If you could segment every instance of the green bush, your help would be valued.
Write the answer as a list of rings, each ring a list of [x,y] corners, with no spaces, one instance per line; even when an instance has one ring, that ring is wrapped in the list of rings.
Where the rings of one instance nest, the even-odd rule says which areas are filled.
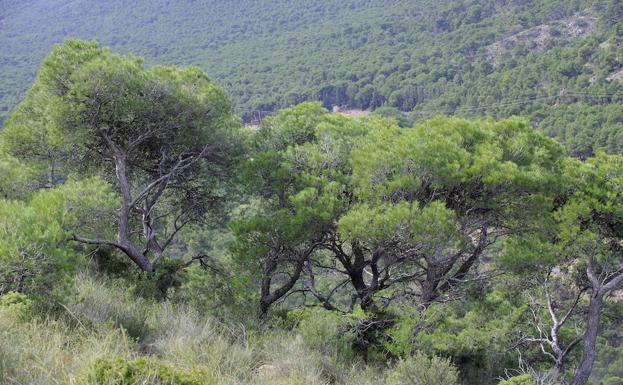
[[[510,378],[506,380],[501,381],[498,385],[534,385],[532,378],[529,374],[522,374],[524,375],[515,376]]]
[[[342,316],[336,313],[320,309],[316,309],[302,314],[297,329],[301,335],[306,346],[312,350],[316,350],[327,356],[337,357],[341,360],[346,361],[352,360],[354,357],[352,346],[354,338],[352,332],[347,331],[346,319]]]
[[[429,358],[425,355],[421,353],[417,353],[416,355],[405,360],[400,360],[394,368],[389,372],[386,383],[388,385],[458,385],[458,370],[453,366],[449,360],[435,356]]]
[[[623,382],[623,378],[619,377],[609,377],[603,381],[603,385],[615,385],[622,384]]]
[[[32,310],[32,303],[30,299],[25,295],[20,293],[14,292],[8,292],[0,297],[0,308],[16,315],[21,318],[26,318],[31,314]]]
[[[78,267],[83,266],[86,261],[83,255],[72,242],[66,242],[78,225],[91,229],[85,232],[85,236],[100,237],[105,231],[113,201],[109,186],[99,178],[88,178],[83,180],[70,180],[61,186],[35,191],[26,201],[8,200],[0,199],[0,278],[0,292],[15,291],[27,293],[37,306],[53,306],[69,294],[67,290],[71,284],[71,278]]]
[[[82,385],[92,384],[105,385],[137,385],[141,384],[162,385],[212,385],[217,383],[212,378],[205,373],[195,370],[190,370],[186,371],[173,368],[167,365],[158,362],[154,359],[150,358],[139,358],[135,360],[129,361],[122,358],[106,359],[100,359],[95,361],[89,369],[88,373],[77,382]]]

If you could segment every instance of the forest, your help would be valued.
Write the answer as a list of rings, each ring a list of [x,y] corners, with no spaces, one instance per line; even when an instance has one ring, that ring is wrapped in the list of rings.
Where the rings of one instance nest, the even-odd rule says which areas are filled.
[[[0,379],[7,384],[404,384],[425,385],[492,384],[621,384],[623,305],[616,291],[623,288],[623,155],[602,152],[583,160],[567,155],[563,146],[532,127],[524,117],[473,119],[439,116],[402,128],[396,119],[377,115],[355,118],[327,111],[320,102],[305,102],[265,119],[257,132],[246,129],[232,110],[226,93],[198,67],[146,66],[141,57],[117,55],[93,42],[68,40],[46,56],[34,83],[1,131],[0,270]]]
[[[0,16],[0,113],[4,113],[0,133],[0,384],[168,385],[623,385],[623,7],[619,1],[557,0],[332,1],[128,2],[3,1]]]
[[[406,116],[407,121],[421,122],[439,113],[469,118],[525,116],[533,126],[562,142],[570,153],[581,157],[592,156],[599,150],[614,154],[622,151],[623,47],[621,49],[623,5],[619,0],[382,0],[329,0],[318,3],[301,0],[238,1],[131,1],[110,0],[105,2],[46,0],[4,0],[0,14],[0,120],[6,119],[34,80],[37,67],[54,44],[71,37],[97,41],[117,53],[143,55],[148,65],[198,65],[229,93],[234,111],[247,122],[262,119],[280,109],[319,99],[328,110],[335,105],[355,109],[374,110],[384,108],[379,113]]]

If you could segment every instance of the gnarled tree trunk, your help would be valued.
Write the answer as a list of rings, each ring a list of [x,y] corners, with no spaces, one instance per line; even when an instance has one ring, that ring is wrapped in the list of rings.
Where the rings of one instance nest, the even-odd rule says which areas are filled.
[[[618,274],[608,280],[602,276],[598,276],[594,271],[593,267],[594,261],[590,258],[587,267],[587,275],[591,284],[592,288],[587,319],[587,328],[583,340],[583,354],[580,363],[575,372],[571,385],[585,385],[590,377],[597,354],[596,347],[597,339],[600,328],[600,319],[604,304],[604,297],[613,290],[620,289],[623,284],[623,273]]]

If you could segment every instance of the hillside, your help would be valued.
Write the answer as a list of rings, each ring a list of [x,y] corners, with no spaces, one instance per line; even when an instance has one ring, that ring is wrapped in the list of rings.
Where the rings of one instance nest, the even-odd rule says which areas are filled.
[[[6,118],[0,130],[0,384],[97,385],[618,385],[623,384],[623,5],[620,1],[423,1],[379,0],[313,3],[309,1],[156,2],[3,1],[0,23],[2,101]]]
[[[602,148],[610,152],[622,152],[620,121],[623,111],[618,105],[623,86],[616,76],[623,66],[623,50],[616,25],[623,13],[617,1],[565,0],[548,1],[420,0],[326,1],[319,5],[305,1],[171,1],[129,2],[115,0],[104,2],[44,0],[3,1],[0,19],[0,112],[5,117],[21,99],[34,78],[36,68],[50,47],[68,37],[96,40],[116,52],[143,55],[148,64],[197,64],[228,91],[237,112],[247,119],[260,117],[277,109],[307,100],[321,100],[327,108],[336,105],[367,110],[387,105],[408,113],[415,109],[413,117],[418,119],[439,113],[463,115],[493,115],[497,117],[519,114],[530,116],[535,126],[548,125],[547,133],[565,142],[570,153],[583,156]]]

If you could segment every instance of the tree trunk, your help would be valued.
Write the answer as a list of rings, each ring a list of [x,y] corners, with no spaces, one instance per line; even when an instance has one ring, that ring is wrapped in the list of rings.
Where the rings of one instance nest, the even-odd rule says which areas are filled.
[[[362,310],[367,311],[373,310],[374,302],[371,297],[372,293],[369,286],[365,282],[364,276],[365,262],[365,256],[363,251],[356,242],[352,244],[352,249],[354,256],[354,263],[350,264],[344,266],[349,276],[351,283],[355,290],[360,300]]]
[[[276,268],[276,264],[271,261],[265,269],[264,276],[261,282],[261,289],[259,305],[257,313],[257,317],[260,321],[264,319],[271,305],[287,294],[297,282],[303,269],[305,263],[305,259],[301,258],[297,260],[293,272],[282,286],[276,289],[271,291],[272,275]]]
[[[154,272],[155,268],[148,258],[133,244],[130,242],[126,244],[122,244],[122,251],[139,267],[146,272]]]
[[[269,273],[265,273],[264,277],[261,280],[261,285],[260,294],[259,305],[256,316],[258,320],[263,320],[266,316],[272,302],[270,302],[271,298],[270,286],[271,286],[272,277],[270,271]]]
[[[349,271],[349,275],[351,283],[355,289],[358,297],[360,301],[362,310],[367,311],[371,310],[374,304],[370,295],[370,291],[363,278],[363,268],[355,271]]]
[[[120,211],[118,227],[118,240],[120,247],[119,247],[133,262],[143,270],[147,272],[153,272],[154,269],[153,265],[147,257],[131,240],[129,234],[129,215],[130,209],[126,201],[124,200]]]
[[[121,246],[121,250],[125,252],[132,261],[143,270],[147,272],[154,272],[154,267],[147,257],[132,241],[130,236],[129,223],[130,212],[132,209],[131,204],[132,200],[130,184],[127,177],[126,160],[125,156],[118,153],[118,150],[115,150],[116,154],[114,158],[116,166],[116,173],[122,195],[122,206],[120,212],[118,224],[118,241]]]
[[[265,319],[267,314],[270,307],[270,303],[269,303],[263,299],[261,299],[260,298],[259,305],[256,316],[259,321],[263,321]]]
[[[585,385],[590,377],[597,353],[596,350],[596,343],[600,325],[600,318],[603,307],[603,298],[604,294],[600,289],[600,287],[593,287],[593,292],[590,299],[589,310],[587,318],[587,328],[583,340],[583,353],[582,358],[573,378],[571,385]]]

